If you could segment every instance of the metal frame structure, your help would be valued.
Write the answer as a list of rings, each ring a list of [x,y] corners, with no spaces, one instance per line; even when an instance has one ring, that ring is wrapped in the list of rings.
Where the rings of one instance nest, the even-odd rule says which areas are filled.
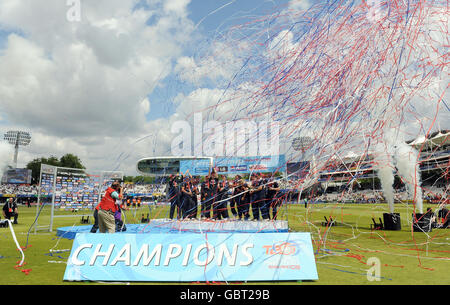
[[[56,185],[58,170],[85,171],[84,169],[80,169],[63,167],[59,167],[45,164],[41,164],[41,168],[39,180],[38,197],[37,201],[36,218],[34,228],[35,234],[38,230],[42,230],[52,232],[53,228],[53,219],[59,217],[90,216],[92,215],[81,215],[77,214],[73,215],[67,215],[55,216],[55,207]],[[49,225],[39,226],[38,224],[38,220],[41,208],[41,200],[42,178],[42,173],[46,173],[53,176],[52,182],[53,181],[51,193],[52,195],[51,206],[50,221]],[[104,182],[104,177],[111,173],[115,173],[119,176],[118,179],[123,180],[123,172],[117,171],[100,171],[100,182],[98,188],[98,196],[96,204],[93,208],[100,202],[102,194],[102,189]]]

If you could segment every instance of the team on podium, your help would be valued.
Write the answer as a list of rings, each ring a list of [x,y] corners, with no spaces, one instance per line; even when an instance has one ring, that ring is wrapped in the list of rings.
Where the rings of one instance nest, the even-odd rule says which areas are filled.
[[[199,215],[201,219],[222,220],[230,217],[228,207],[235,218],[243,220],[250,220],[250,211],[251,209],[252,220],[270,219],[270,209],[272,209],[272,219],[276,219],[279,207],[284,199],[277,182],[272,178],[266,177],[259,173],[250,175],[250,181],[244,181],[240,175],[236,176],[234,180],[230,181],[224,176],[219,178],[216,173],[212,172],[211,174],[206,176],[202,182],[197,178],[189,176],[175,175],[170,176],[168,188],[168,198],[170,202],[170,207],[169,218],[186,219],[197,219]],[[200,211],[197,210],[200,205]]]

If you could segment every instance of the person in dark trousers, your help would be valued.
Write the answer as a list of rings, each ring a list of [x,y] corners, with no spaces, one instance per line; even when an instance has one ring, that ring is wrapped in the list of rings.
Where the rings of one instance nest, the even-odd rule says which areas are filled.
[[[201,197],[201,217],[202,219],[206,218],[210,218],[210,212],[211,212],[209,208],[207,209],[208,204],[209,200],[209,195],[210,191],[209,190],[210,186],[209,181],[209,176],[206,176],[204,181],[202,182],[201,187],[200,193]]]
[[[211,177],[210,180],[209,184],[208,199],[206,207],[207,210],[212,211],[212,219],[217,219],[217,211],[216,207],[217,207],[218,195],[218,191],[217,178]]]
[[[237,207],[238,205],[236,197],[238,189],[238,180],[235,178],[230,185],[231,189],[232,189],[230,203],[230,210],[234,218],[238,218]]]
[[[169,181],[169,186],[168,195],[170,203],[170,207],[169,216],[170,219],[173,219],[175,211],[176,209],[177,214],[176,214],[178,219],[181,217],[179,201],[180,199],[180,192],[178,184],[176,177],[172,176]]]
[[[190,193],[189,189],[187,185],[187,180],[185,177],[182,182],[179,185],[180,192],[179,201],[179,205],[181,213],[181,219],[183,219],[186,217],[186,213],[189,207],[189,203]],[[189,194],[186,194],[186,192],[189,192]]]
[[[232,196],[232,213],[240,220],[248,220],[250,216],[249,215],[249,198],[248,187],[242,179],[240,179],[234,182],[234,190]]]
[[[97,205],[94,209],[93,218],[94,216],[94,224],[91,229],[90,232],[91,233],[96,233],[99,227],[98,222],[98,213],[99,205]]]
[[[267,188],[267,194],[268,204],[272,209],[272,220],[276,220],[278,212],[278,209],[281,204],[281,197],[279,184],[273,179],[268,183]]]
[[[219,220],[223,219],[227,219],[229,217],[228,210],[228,198],[229,184],[225,177],[223,176],[222,180],[219,181],[218,185],[217,198],[213,209],[214,211],[215,219]]]
[[[13,222],[13,224],[18,224],[17,220],[18,218],[18,210],[16,202],[12,199],[14,198],[8,198],[4,206],[3,207],[2,212],[4,217],[9,220],[12,218],[14,219]]]
[[[260,207],[261,216],[263,219],[268,220],[270,219],[270,204],[271,200],[268,197],[268,191],[267,184],[269,180],[269,179],[260,174],[259,178],[259,183],[262,188],[261,190],[260,197],[260,202],[259,209]]]
[[[115,212],[115,216],[116,232],[124,232],[127,230],[126,226],[123,221],[122,218],[122,209],[124,209],[124,208],[123,204],[122,206],[119,206],[117,211]]]
[[[198,207],[198,196],[199,192],[198,187],[198,179],[196,178],[192,180],[191,187],[191,201],[192,205],[191,210],[189,214],[189,218],[193,219],[197,219]]]
[[[252,220],[259,220],[260,218],[260,211],[262,204],[262,200],[264,199],[263,194],[263,187],[261,183],[262,182],[259,178],[259,175],[255,174],[254,173],[251,177],[250,201],[251,203],[253,218]]]
[[[241,191],[240,206],[241,210],[238,209],[238,213],[239,213],[243,214],[244,220],[249,220],[250,216],[250,194],[249,192],[250,188],[246,182],[242,181]]]
[[[190,214],[191,215],[194,204],[193,203],[193,197],[191,181],[192,181],[190,177],[185,177],[183,182],[181,186],[180,207],[181,207],[182,218],[184,219],[189,218]]]

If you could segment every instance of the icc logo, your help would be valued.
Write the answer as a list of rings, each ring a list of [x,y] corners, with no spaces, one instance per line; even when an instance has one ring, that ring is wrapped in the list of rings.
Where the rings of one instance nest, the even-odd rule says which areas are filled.
[[[295,243],[291,242],[279,242],[281,243],[276,243],[272,245],[266,245],[262,247],[266,250],[265,253],[267,255],[296,255],[299,251],[299,245]]]

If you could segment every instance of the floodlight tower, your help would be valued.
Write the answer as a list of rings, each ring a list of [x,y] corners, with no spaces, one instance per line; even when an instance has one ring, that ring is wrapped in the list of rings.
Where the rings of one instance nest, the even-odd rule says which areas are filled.
[[[293,139],[292,144],[292,148],[296,151],[300,151],[304,154],[306,150],[308,150],[311,146],[313,144],[313,140],[309,137],[303,137],[305,136],[301,137],[297,137]],[[312,155],[312,159],[310,164],[309,172],[306,177],[310,179],[309,180],[305,180],[301,185],[298,196],[298,203],[300,203],[301,195],[303,191],[305,184],[311,183],[311,181],[315,178],[310,175],[315,173],[315,157],[316,156]]]
[[[292,146],[295,151],[301,151],[304,153],[312,144],[312,139],[309,137],[297,137],[292,140]]]
[[[17,158],[18,154],[19,146],[25,146],[29,145],[31,141],[31,137],[30,133],[21,131],[9,131],[4,134],[4,139],[14,146],[15,147],[14,158],[14,165],[16,169],[17,167]]]

